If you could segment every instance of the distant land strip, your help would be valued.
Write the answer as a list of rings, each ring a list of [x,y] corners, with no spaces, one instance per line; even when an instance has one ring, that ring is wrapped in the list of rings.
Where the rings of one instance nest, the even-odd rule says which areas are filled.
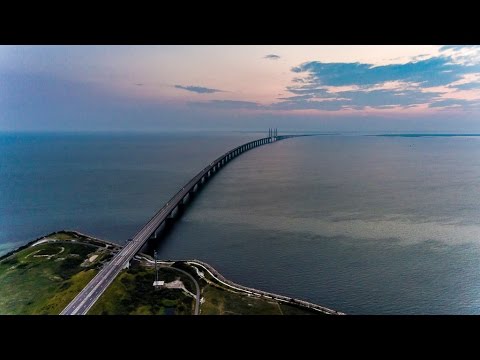
[[[365,135],[367,136],[388,137],[476,137],[480,136],[480,134],[437,134],[421,133],[415,134],[390,134],[370,135]]]

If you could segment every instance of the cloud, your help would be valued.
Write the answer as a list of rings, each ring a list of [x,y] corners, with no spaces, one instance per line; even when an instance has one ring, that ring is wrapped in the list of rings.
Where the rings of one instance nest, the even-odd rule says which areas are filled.
[[[207,93],[208,94],[210,93],[223,92],[223,90],[198,86],[188,86],[176,85],[173,87],[180,89],[192,92],[203,94]]]
[[[378,66],[374,66],[370,64],[358,63],[325,63],[314,61],[305,63],[293,68],[292,71],[296,73],[304,73],[308,74],[307,80],[312,83],[318,86],[346,86],[350,85],[369,86],[383,83],[396,81],[420,83],[423,87],[446,85],[461,79],[464,74],[472,73],[480,71],[480,66],[466,65],[452,63],[450,57],[435,57],[424,60],[402,64],[393,64]]]
[[[465,65],[476,65],[480,64],[480,46],[476,45],[448,45],[440,48],[439,50],[442,55],[449,58],[453,63]]]
[[[291,69],[297,75],[285,89],[285,95],[279,96],[273,104],[264,105],[251,101],[225,100],[214,100],[203,102],[192,102],[188,105],[205,108],[237,110],[241,109],[274,111],[309,110],[317,110],[328,111],[378,109],[404,109],[421,106],[439,109],[443,108],[469,110],[477,108],[476,100],[455,100],[459,95],[451,96],[463,90],[474,90],[480,87],[478,75],[480,71],[480,65],[455,63],[450,56],[440,56],[427,58],[421,55],[405,63],[376,66],[364,63],[328,63],[316,61],[307,62]]]
[[[439,50],[440,52],[444,52],[448,50],[459,50],[479,47],[476,45],[444,45],[446,46],[442,46]]]
[[[428,105],[432,108],[437,107],[450,107],[460,105],[464,105],[468,102],[467,101],[460,99],[447,99],[443,100],[439,100]]]
[[[273,60],[277,60],[281,58],[279,55],[273,54],[269,54],[264,57],[266,59]]]
[[[246,101],[226,100],[210,100],[212,101],[200,102],[190,102],[187,104],[194,106],[210,108],[223,109],[259,109],[263,108],[261,105],[255,102]]]
[[[292,101],[288,100],[276,103],[271,105],[270,108],[274,110],[314,110],[337,111],[348,107],[352,103],[348,100],[341,100],[341,99],[330,101],[319,101],[308,99],[297,99]]]
[[[445,99],[443,100],[439,100],[434,102],[430,104],[429,105],[430,108],[446,108],[444,109],[451,108],[460,108],[464,110],[480,110],[480,100],[453,99]]]
[[[142,86],[145,84],[141,83],[137,83],[134,85],[138,86]]]
[[[409,107],[432,101],[441,94],[436,92],[425,93],[414,90],[405,90],[401,91],[391,90],[376,90],[372,91],[346,91],[336,93],[337,97],[330,96],[326,97],[312,96],[304,95],[287,98],[282,98],[284,101],[271,105],[276,109],[293,109],[337,111],[344,109],[350,109],[361,110],[368,107],[380,109],[385,109],[399,107]]]
[[[361,110],[367,108],[385,109],[398,107],[405,108],[423,104],[436,104],[435,107],[447,106],[448,102],[439,102],[446,99],[442,96],[452,90],[458,90],[477,89],[479,84],[476,79],[465,84],[465,79],[474,75],[480,71],[480,66],[476,64],[455,63],[450,56],[442,56],[430,58],[425,58],[421,56],[404,64],[391,64],[379,66],[362,63],[327,63],[315,61],[307,62],[291,69],[294,73],[299,74],[286,89],[293,96],[279,98],[280,102],[271,106],[280,109],[314,109],[334,111],[345,109],[352,109]]]
[[[312,97],[320,97],[324,98],[331,97],[335,97],[335,95],[331,93],[329,93],[327,88],[318,88],[314,85],[312,86],[304,85],[306,86],[296,87],[287,87],[287,91],[294,94],[299,95],[309,95]]]
[[[466,83],[455,85],[451,85],[448,87],[454,88],[458,90],[475,90],[480,89],[480,82],[468,82],[470,83]]]

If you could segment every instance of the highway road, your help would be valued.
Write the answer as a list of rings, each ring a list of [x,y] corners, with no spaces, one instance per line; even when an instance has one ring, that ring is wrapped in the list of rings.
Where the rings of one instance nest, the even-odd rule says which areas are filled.
[[[181,203],[188,193],[194,189],[195,185],[199,183],[204,176],[207,180],[207,173],[224,160],[228,160],[229,156],[235,157],[246,151],[256,147],[270,143],[269,138],[262,138],[239,146],[225,153],[219,157],[202,170],[174,195],[144,226],[110,262],[105,265],[87,285],[67,306],[59,315],[82,315],[86,314],[116,277],[129,263],[136,253],[142,248],[153,233],[172,213],[177,206]],[[288,136],[277,138],[280,140]],[[213,171],[210,176],[214,175]]]

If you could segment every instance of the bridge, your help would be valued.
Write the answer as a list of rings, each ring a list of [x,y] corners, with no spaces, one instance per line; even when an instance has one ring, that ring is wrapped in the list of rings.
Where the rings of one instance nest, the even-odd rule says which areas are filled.
[[[193,196],[206,181],[213,176],[229,162],[241,154],[254,148],[288,138],[302,136],[311,136],[309,135],[286,135],[278,136],[277,129],[269,129],[269,136],[243,144],[225,153],[213,161],[196,175],[171,198],[127,243],[120,252],[115,255],[110,262],[106,264],[86,286],[67,306],[59,315],[82,315],[86,314],[121,271],[129,266],[131,260],[140,249],[145,246],[152,234],[156,234],[157,229],[166,222],[173,219],[174,213],[180,211],[184,206],[189,196]]]

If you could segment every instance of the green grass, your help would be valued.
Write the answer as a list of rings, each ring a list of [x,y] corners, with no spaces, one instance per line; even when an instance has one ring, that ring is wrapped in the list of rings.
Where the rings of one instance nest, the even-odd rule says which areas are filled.
[[[51,239],[63,240],[78,239],[78,236],[75,234],[67,232],[60,231],[49,235],[47,237]]]
[[[205,315],[313,315],[319,313],[303,307],[294,305],[281,303],[274,300],[251,296],[242,292],[228,290],[224,285],[218,282],[212,277],[208,271],[196,266],[204,275],[208,282],[204,279],[200,279],[194,268],[195,265],[188,265],[183,262],[177,262],[172,265],[188,272],[196,279],[200,286],[201,290],[201,296],[205,299],[204,303],[200,305],[200,314]]]
[[[97,273],[101,263],[109,260],[112,256],[109,249],[92,247],[92,241],[75,234],[60,232],[48,235],[48,238],[62,240],[56,243],[46,243],[32,247],[26,247],[11,255],[0,258],[0,314],[59,314],[65,307]],[[178,289],[170,289],[166,288],[154,289],[153,284],[155,273],[154,268],[135,261],[130,269],[121,272],[89,312],[88,314],[149,315],[175,314],[180,315],[193,313],[195,299]],[[208,280],[200,279],[193,267],[181,262],[176,262],[174,266],[186,271],[196,279],[200,286],[204,303],[200,305],[200,314],[221,315],[245,314],[252,315],[302,315],[319,313],[302,307],[248,295],[241,292],[233,292],[227,289],[201,268]],[[189,292],[195,293],[196,289],[191,279],[173,267],[159,267],[159,279],[167,283],[180,279]],[[88,259],[93,255],[99,255],[91,264]],[[77,242],[69,242],[74,237]],[[86,239],[88,244],[81,242]]]
[[[58,314],[76,295],[81,288],[86,285],[96,272],[95,266],[99,263],[92,264],[93,269],[79,266],[96,249],[76,243],[63,243],[59,244],[47,243],[33,247],[29,247],[1,260],[0,265],[0,314]],[[40,256],[38,255],[52,255],[50,256]]]
[[[202,290],[202,297],[204,297],[205,301],[201,306],[201,314],[204,315],[280,315],[282,314],[278,305],[277,302],[255,297],[250,297],[245,294],[235,293],[210,285],[206,285]]]
[[[206,285],[201,295],[205,297],[205,303],[201,305],[201,314],[206,315],[313,315],[318,313],[305,308],[295,306],[287,304],[280,303],[274,300],[255,297],[251,297],[246,294],[240,293],[236,293],[210,285]]]
[[[302,307],[288,304],[284,303],[279,303],[280,307],[282,311],[283,315],[322,315],[322,313]]]
[[[88,313],[90,315],[164,315],[166,311],[171,312],[177,315],[192,314],[194,303],[194,299],[178,289],[171,289],[163,288],[155,290],[153,286],[153,282],[155,278],[155,271],[153,268],[137,265],[122,272],[113,282]],[[170,282],[176,279],[180,279],[188,289],[188,277],[172,269],[166,268],[160,268],[158,277],[166,282]]]
[[[197,266],[208,281],[199,278],[194,268],[195,265],[188,265],[182,262],[177,262],[173,265],[186,271],[196,278],[201,288],[201,295],[204,299],[204,303],[200,307],[200,314],[205,315],[313,315],[319,313],[303,307],[279,302],[275,300],[262,298],[254,296],[248,296],[248,294],[238,291],[231,291],[209,274],[209,272]]]
[[[59,314],[70,302],[88,283],[96,274],[96,270],[91,269],[86,271],[82,271],[72,276],[70,280],[66,282],[56,290],[55,294],[46,301],[45,301],[44,305],[40,307],[39,311],[33,314]]]

